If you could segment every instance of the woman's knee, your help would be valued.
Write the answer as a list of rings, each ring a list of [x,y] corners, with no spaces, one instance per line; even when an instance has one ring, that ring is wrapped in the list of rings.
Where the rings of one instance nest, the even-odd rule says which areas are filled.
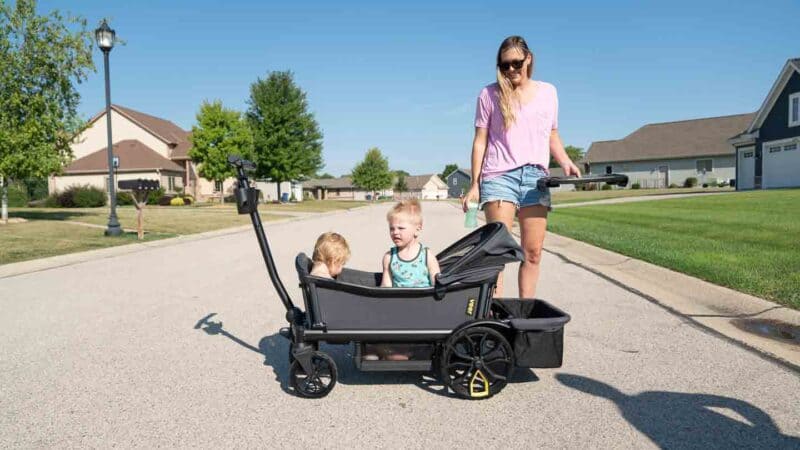
[[[527,246],[523,249],[524,251],[525,263],[537,265],[540,264],[542,255],[542,246]]]

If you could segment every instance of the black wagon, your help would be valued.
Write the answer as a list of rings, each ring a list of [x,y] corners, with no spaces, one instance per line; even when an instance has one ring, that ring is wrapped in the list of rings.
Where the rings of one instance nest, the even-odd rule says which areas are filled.
[[[235,191],[238,213],[250,215],[271,281],[286,309],[287,326],[279,333],[290,341],[289,353],[290,365],[289,384],[299,396],[310,398],[324,397],[333,389],[337,380],[337,364],[329,355],[319,349],[320,341],[332,344],[354,344],[353,358],[356,367],[363,371],[431,371],[459,397],[471,399],[489,398],[502,390],[515,367],[552,368],[561,366],[563,351],[563,327],[571,319],[568,314],[543,300],[492,298],[492,291],[505,264],[523,260],[523,251],[502,223],[489,223],[466,235],[437,255],[441,270],[431,288],[380,288],[381,274],[345,268],[335,281],[310,275],[311,261],[303,252],[296,257],[295,264],[303,298],[303,309],[291,300],[278,274],[257,209],[258,190],[250,186],[246,172],[253,167],[252,163],[232,155],[228,160],[237,170],[238,187]],[[367,358],[370,346],[393,346],[402,346],[412,350],[410,359],[398,361]],[[559,178],[545,181],[557,186]]]

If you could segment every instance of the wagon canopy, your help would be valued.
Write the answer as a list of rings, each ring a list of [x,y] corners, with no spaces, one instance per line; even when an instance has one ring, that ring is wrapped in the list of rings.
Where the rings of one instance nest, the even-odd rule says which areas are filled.
[[[436,281],[437,286],[447,286],[457,282],[468,283],[480,282],[494,277],[504,269],[505,264],[522,261],[524,257],[522,249],[504,225],[498,222],[486,224],[472,232],[441,252],[437,256],[441,271]]]

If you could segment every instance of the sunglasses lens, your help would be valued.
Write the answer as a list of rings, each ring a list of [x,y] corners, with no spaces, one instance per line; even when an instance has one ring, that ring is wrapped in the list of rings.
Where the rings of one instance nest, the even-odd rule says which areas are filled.
[[[518,60],[506,61],[502,62],[499,64],[499,68],[503,71],[507,71],[512,67],[517,70],[521,69],[523,66],[525,61],[524,59],[522,60]]]

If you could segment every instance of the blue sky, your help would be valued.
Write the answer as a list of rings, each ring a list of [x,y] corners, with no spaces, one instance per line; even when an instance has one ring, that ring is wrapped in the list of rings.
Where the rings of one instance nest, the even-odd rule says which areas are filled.
[[[475,99],[481,88],[494,80],[494,55],[502,39],[515,33],[525,37],[538,59],[535,77],[558,87],[560,103],[559,128],[565,144],[587,148],[592,141],[621,138],[647,123],[744,113],[757,110],[786,60],[800,55],[797,36],[800,0],[739,1],[568,1],[554,2],[424,1],[382,2],[352,1],[154,1],[122,2],[85,0],[39,1],[40,12],[58,9],[87,17],[92,28],[105,16],[127,45],[115,47],[111,54],[112,102],[171,120],[187,130],[195,123],[195,114],[203,99],[221,99],[226,106],[245,111],[250,83],[274,70],[292,70],[324,134],[324,170],[338,176],[349,172],[371,146],[378,146],[389,159],[391,167],[416,174],[440,172],[448,162],[469,168]],[[104,108],[101,52],[95,51],[97,70],[81,87],[81,112],[86,118]]]

